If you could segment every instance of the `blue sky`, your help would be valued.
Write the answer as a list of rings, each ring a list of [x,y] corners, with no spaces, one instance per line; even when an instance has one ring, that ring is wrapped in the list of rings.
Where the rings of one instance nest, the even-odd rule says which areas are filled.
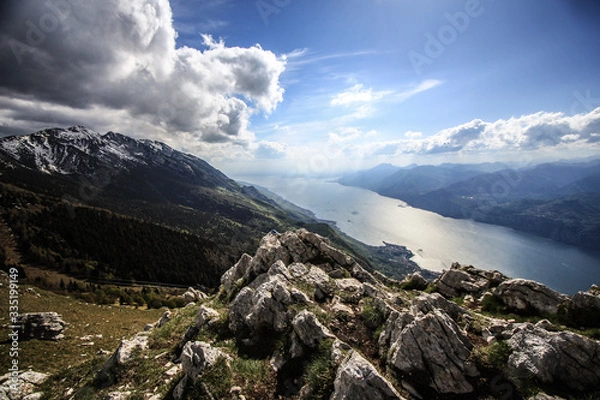
[[[538,0],[333,0],[327,1],[305,0],[134,0],[125,5],[113,0],[95,6],[79,0],[51,0],[45,8],[14,0],[10,20],[0,32],[0,50],[8,57],[0,78],[0,133],[25,133],[47,125],[84,124],[98,130],[119,130],[132,136],[154,138],[199,155],[231,174],[293,169],[302,174],[323,174],[373,166],[383,161],[398,164],[507,160],[524,162],[600,155],[600,7],[596,1]],[[38,45],[26,21],[36,22],[45,38]],[[55,15],[57,28],[43,23],[48,15]],[[64,93],[56,82],[69,82],[69,94]]]
[[[230,46],[247,47],[257,43],[279,55],[288,55],[286,69],[280,79],[285,92],[283,101],[268,118],[258,115],[251,119],[257,138],[295,146],[310,143],[324,143],[330,134],[361,131],[359,142],[390,141],[405,137],[406,132],[415,137],[426,137],[476,119],[490,122],[541,112],[562,112],[568,115],[587,112],[600,105],[594,95],[600,96],[600,25],[597,21],[599,7],[592,2],[542,1],[405,1],[391,0],[369,1],[266,1],[260,2],[214,2],[212,7],[180,1],[173,2],[175,26],[179,33],[178,44],[198,47],[202,45],[198,31],[222,38]],[[331,101],[342,93],[349,93],[346,104],[333,105]]]

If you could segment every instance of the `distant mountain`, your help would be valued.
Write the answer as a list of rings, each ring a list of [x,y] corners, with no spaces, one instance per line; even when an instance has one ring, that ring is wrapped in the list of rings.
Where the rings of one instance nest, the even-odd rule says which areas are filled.
[[[585,162],[567,162],[547,163],[519,169],[511,169],[500,163],[471,165],[445,164],[438,166],[421,166],[393,171],[393,166],[386,166],[387,176],[375,173],[370,170],[349,175],[340,179],[338,183],[366,188],[385,196],[401,199],[412,206],[436,212],[442,215],[455,218],[466,218],[506,226],[573,244],[600,249],[600,241],[595,232],[597,210],[594,206],[594,194],[600,194],[600,160],[589,160]],[[573,216],[571,210],[573,204],[578,204],[583,212]]]
[[[413,165],[403,168],[393,166],[389,164],[382,164],[368,170],[346,175],[337,181],[343,185],[361,187],[374,191],[384,196],[398,198],[410,203],[411,200],[431,191],[443,188],[453,183],[479,175],[485,172],[491,172],[506,168],[506,164],[494,163],[472,164],[448,164],[437,166],[417,166]]]

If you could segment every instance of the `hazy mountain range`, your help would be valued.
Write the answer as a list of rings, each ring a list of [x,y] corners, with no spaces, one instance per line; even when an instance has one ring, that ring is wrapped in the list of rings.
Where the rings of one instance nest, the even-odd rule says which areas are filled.
[[[415,207],[433,211],[445,216],[456,218],[464,218],[511,227],[518,230],[547,237],[570,244],[580,245],[596,249],[600,248],[600,159],[586,161],[546,163],[522,168],[509,168],[506,164],[496,163],[470,164],[444,164],[437,166],[409,166],[404,168],[383,164],[371,169],[347,175],[338,180],[340,184],[365,188],[386,196],[400,199]]]

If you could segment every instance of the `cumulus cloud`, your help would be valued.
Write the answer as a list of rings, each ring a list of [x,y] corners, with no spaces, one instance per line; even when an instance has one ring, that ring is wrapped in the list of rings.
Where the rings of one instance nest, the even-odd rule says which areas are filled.
[[[249,118],[256,113],[270,114],[284,98],[279,78],[285,67],[285,61],[257,45],[247,48],[229,47],[222,41],[207,35],[203,36],[204,48],[175,47],[177,34],[173,26],[171,8],[168,0],[95,1],[51,0],[44,2],[28,2],[12,0],[0,28],[0,117],[0,128],[3,134],[18,133],[24,129],[36,129],[41,126],[81,123],[99,128],[120,128],[123,132],[167,140],[179,140],[183,137],[205,143],[236,143],[246,146],[254,137],[248,129]],[[148,129],[144,132],[134,132],[140,128]]]
[[[422,138],[419,132],[408,132],[404,134],[405,138],[397,140],[374,142],[363,146],[359,149],[354,145],[354,151],[360,151],[364,157],[379,156],[426,155],[479,154],[489,152],[511,152],[518,154],[522,151],[543,151],[555,149],[576,150],[596,145],[600,140],[600,107],[590,112],[569,116],[562,113],[551,113],[543,112],[490,122],[477,119],[461,125],[445,129],[431,136]]]

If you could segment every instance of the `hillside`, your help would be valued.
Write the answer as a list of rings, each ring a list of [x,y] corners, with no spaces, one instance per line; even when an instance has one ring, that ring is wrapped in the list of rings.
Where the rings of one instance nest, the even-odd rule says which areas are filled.
[[[85,281],[121,284],[140,282],[217,288],[221,274],[245,252],[252,251],[265,233],[274,230],[282,231],[304,226],[321,231],[358,258],[369,268],[382,268],[399,278],[420,268],[408,260],[410,253],[399,252],[382,264],[378,248],[366,246],[347,237],[314,218],[311,214],[272,194],[266,195],[250,185],[240,185],[198,157],[179,152],[162,143],[146,140],[138,140],[113,132],[102,134],[78,126],[65,129],[53,128],[27,135],[0,138],[0,220],[8,230],[6,234],[13,237],[10,247],[0,246],[0,268],[12,263],[5,253],[17,252],[22,263],[49,269]]]
[[[535,282],[509,278],[496,271],[484,271],[456,264],[431,283],[416,274],[401,282],[368,273],[359,263],[319,235],[303,230],[266,234],[253,256],[245,254],[222,276],[219,293],[179,310],[166,311],[157,323],[121,342],[112,355],[100,355],[48,377],[38,388],[46,399],[75,398],[148,399],[322,399],[343,400],[416,399],[535,399],[598,398],[600,391],[600,336],[597,328],[600,315],[600,292],[597,287],[569,298]],[[57,344],[46,341],[42,346],[50,350]]]

